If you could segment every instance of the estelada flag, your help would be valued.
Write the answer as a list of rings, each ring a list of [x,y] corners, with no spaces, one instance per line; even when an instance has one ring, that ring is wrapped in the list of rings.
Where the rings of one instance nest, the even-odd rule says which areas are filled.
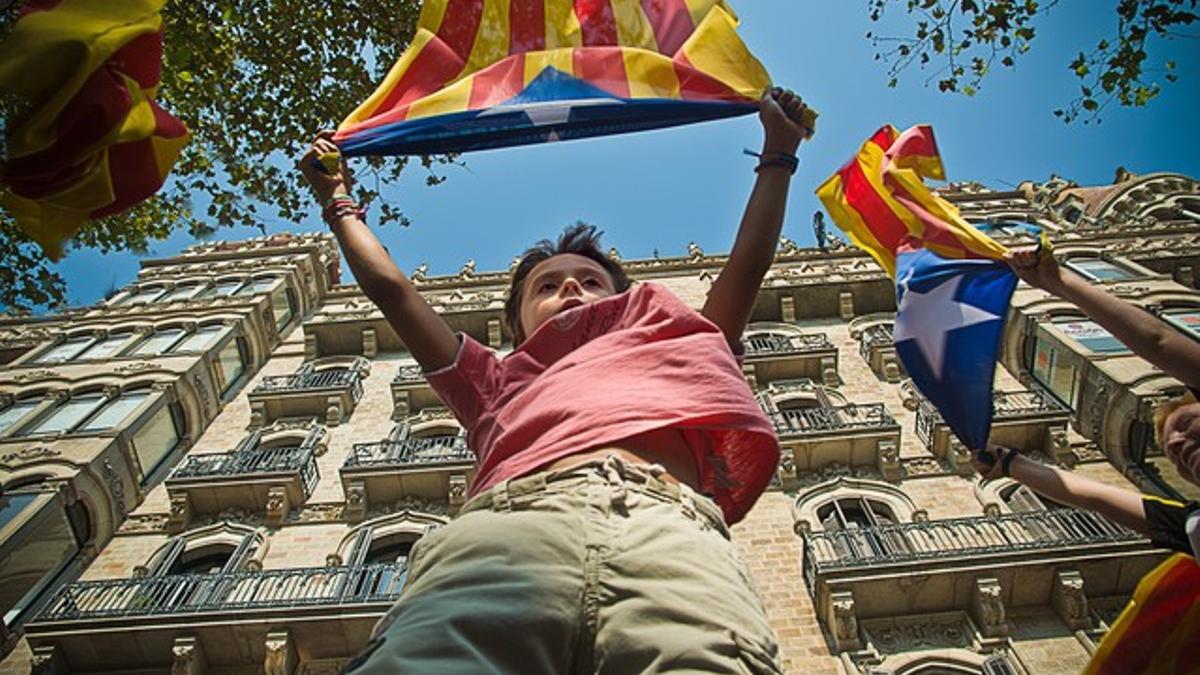
[[[29,108],[7,126],[7,155],[0,166],[4,189],[0,203],[52,259],[59,258],[64,244],[86,220],[118,213],[156,193],[188,138],[187,128],[153,101],[161,75],[163,40],[161,10],[166,0],[29,0],[0,50],[0,88],[22,100]]]
[[[1082,675],[1200,675],[1200,567],[1194,557],[1179,553],[1163,562],[1140,581],[1131,600],[1103,639],[1084,670]]]
[[[817,193],[833,220],[857,246],[869,253],[892,278],[896,277],[896,256],[899,252],[924,248],[944,258],[1002,258],[1005,248],[966,222],[952,203],[936,195],[924,184],[924,179],[945,180],[945,173],[932,128],[926,125],[913,126],[902,134],[893,126],[887,124],[872,135],[855,156],[819,187]]]
[[[725,0],[425,0],[413,41],[372,96],[345,119],[334,138],[345,155],[393,155],[460,152],[665,127],[751,113],[770,85],[769,75],[736,34],[737,20]]]

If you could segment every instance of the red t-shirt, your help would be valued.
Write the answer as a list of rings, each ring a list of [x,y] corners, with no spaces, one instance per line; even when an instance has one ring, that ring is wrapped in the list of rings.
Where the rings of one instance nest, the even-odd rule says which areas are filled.
[[[779,444],[772,425],[759,406],[721,330],[661,285],[641,282],[629,291],[565,311],[542,324],[515,350],[502,359],[465,334],[454,364],[425,375],[430,385],[468,431],[468,442],[480,462],[470,493],[475,495],[507,479],[528,475],[564,457],[655,430],[677,429],[691,448],[698,465],[702,491],[713,496],[730,524],[741,520],[768,485],[779,463]]]

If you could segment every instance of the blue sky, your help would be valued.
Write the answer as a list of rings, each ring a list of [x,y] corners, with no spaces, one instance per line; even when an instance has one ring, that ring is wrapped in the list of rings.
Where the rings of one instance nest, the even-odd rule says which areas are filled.
[[[1043,180],[1055,173],[1083,184],[1107,184],[1120,164],[1135,172],[1172,171],[1200,177],[1194,120],[1200,99],[1200,40],[1156,43],[1151,55],[1177,60],[1179,79],[1145,109],[1107,108],[1101,124],[1064,124],[1051,114],[1078,90],[1078,81],[1065,67],[1075,53],[1113,31],[1115,2],[1062,2],[1038,26],[1038,36],[1015,70],[999,69],[985,79],[982,92],[973,98],[938,93],[917,69],[904,73],[897,89],[886,88],[887,72],[864,33],[881,28],[869,21],[863,0],[730,0],[742,19],[740,34],[778,83],[794,89],[821,113],[816,139],[801,148],[802,165],[793,180],[784,234],[804,245],[812,243],[811,215],[820,206],[812,191],[878,127],[888,122],[902,128],[921,122],[934,125],[950,181],[976,180],[1000,190],[1026,179]],[[476,259],[479,270],[504,269],[525,246],[579,219],[599,225],[606,233],[605,244],[616,246],[625,258],[684,255],[691,240],[711,254],[729,250],[754,177],[754,161],[741,150],[760,147],[762,131],[755,116],[690,127],[465,155],[466,168],[444,167],[448,180],[438,187],[425,187],[423,171],[415,169],[384,193],[413,220],[409,229],[392,226],[376,230],[405,272],[426,261],[432,274],[455,273],[468,258]],[[56,267],[68,280],[70,305],[93,304],[112,286],[123,286],[136,278],[139,256],[75,250]],[[151,245],[149,257],[171,256],[192,242],[182,233]],[[268,232],[323,230],[315,205],[312,216],[299,223],[268,222]],[[257,229],[223,228],[217,238],[234,239],[259,235]],[[347,112],[359,102],[346,100]]]

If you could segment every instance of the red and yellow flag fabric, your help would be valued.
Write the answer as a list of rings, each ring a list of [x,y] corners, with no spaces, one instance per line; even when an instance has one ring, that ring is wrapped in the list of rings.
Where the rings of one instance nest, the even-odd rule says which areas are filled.
[[[1193,557],[1181,553],[1173,556],[1146,575],[1139,583],[1131,600],[1101,642],[1082,675],[1200,675],[1200,566]]]
[[[819,187],[817,193],[833,220],[849,237],[853,243],[867,252],[895,279],[898,252],[925,248],[944,258],[1003,258],[1005,248],[973,227],[962,218],[956,206],[934,194],[924,183],[923,179],[945,180],[945,173],[932,128],[926,125],[915,126],[902,133],[888,124],[873,134],[854,157]]]
[[[188,137],[187,128],[154,102],[161,71],[163,41],[160,12],[165,0],[29,0],[0,50],[0,88],[26,102],[30,108],[7,126],[8,153],[0,167],[3,186],[0,203],[51,258],[58,259],[67,240],[89,219],[115,214],[153,195],[160,187]]]
[[[467,151],[664,127],[750,113],[771,84],[767,73],[736,34],[736,17],[725,0],[425,0],[414,40],[372,96],[345,119],[334,138],[346,155],[369,155]]]

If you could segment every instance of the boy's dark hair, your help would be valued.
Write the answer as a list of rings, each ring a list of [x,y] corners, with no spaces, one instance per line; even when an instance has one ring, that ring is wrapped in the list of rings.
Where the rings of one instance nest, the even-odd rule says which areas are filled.
[[[618,294],[630,288],[630,281],[619,263],[609,257],[602,251],[599,241],[602,232],[598,232],[595,226],[580,222],[566,228],[555,244],[547,239],[543,239],[525,251],[513,272],[509,291],[504,308],[504,317],[513,337],[514,345],[519,345],[525,338],[520,320],[520,307],[526,278],[538,264],[556,255],[567,254],[581,255],[597,263],[609,273]]]

